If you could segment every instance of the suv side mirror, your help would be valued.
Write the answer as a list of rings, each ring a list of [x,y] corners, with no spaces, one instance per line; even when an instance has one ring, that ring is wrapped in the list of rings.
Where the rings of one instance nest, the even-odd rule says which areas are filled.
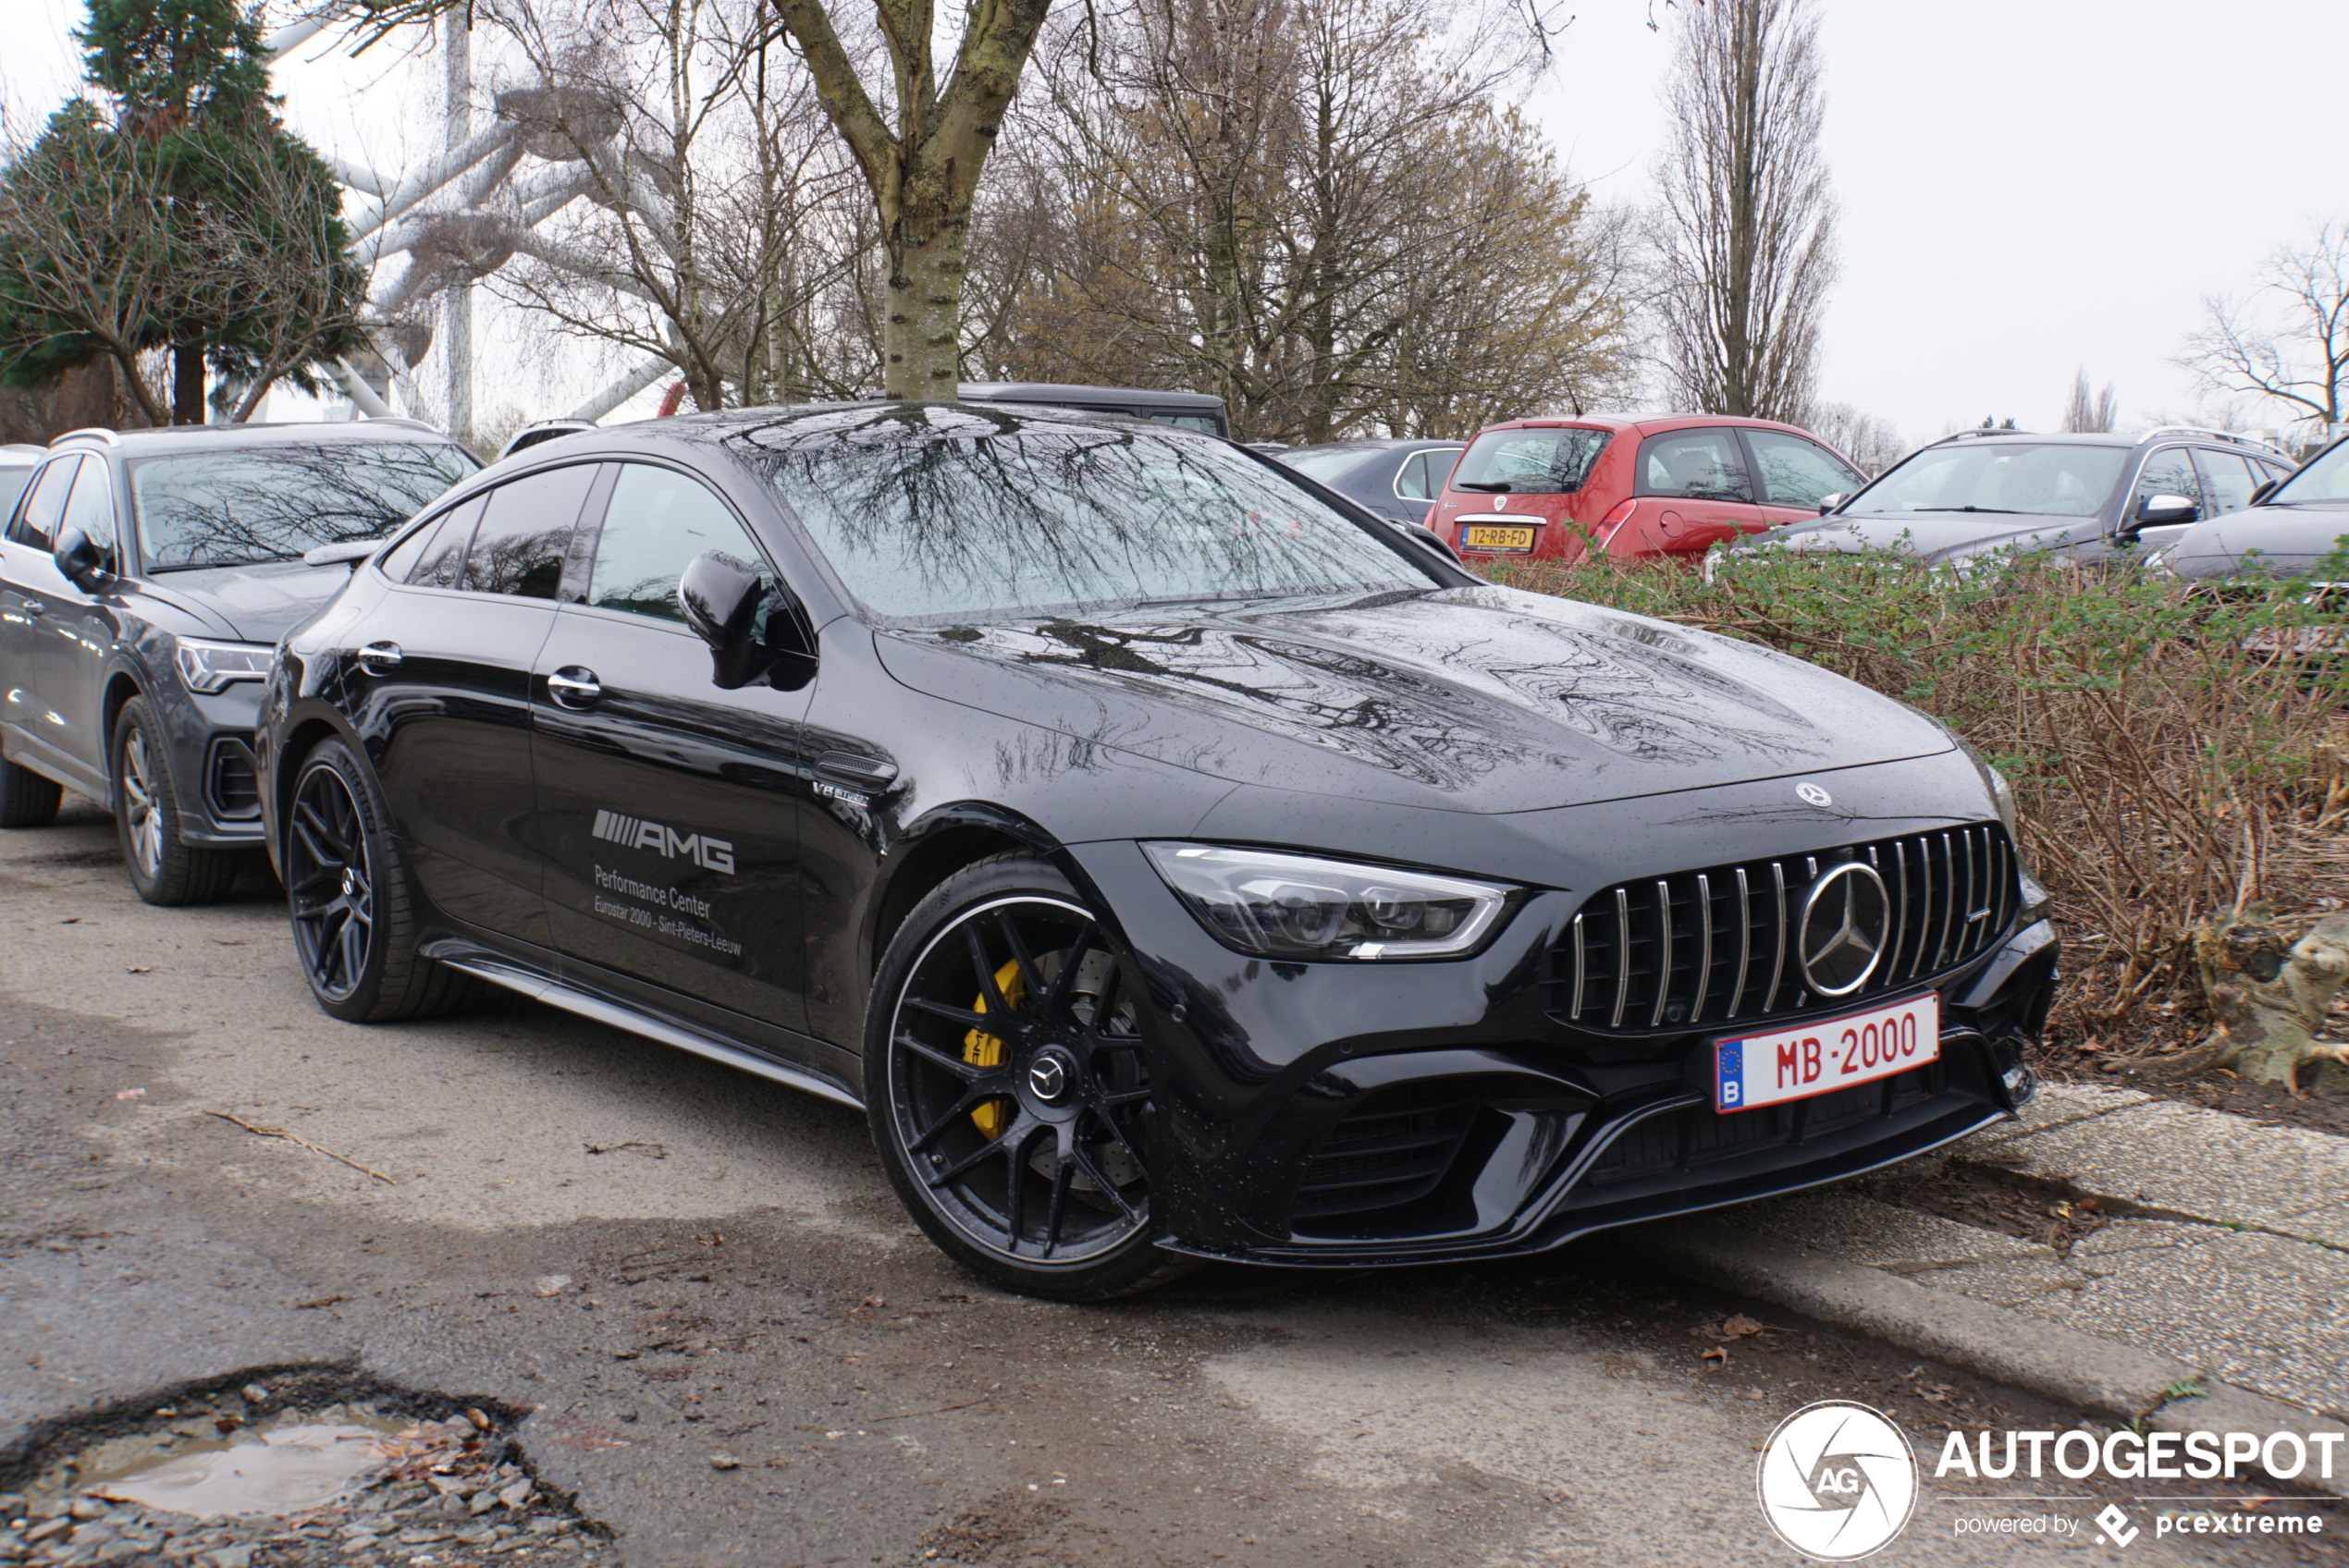
[[[723,690],[736,690],[766,676],[781,690],[799,690],[814,679],[817,662],[786,596],[769,588],[757,568],[721,552],[710,551],[695,557],[682,574],[676,596],[687,624],[711,646],[713,683]],[[760,610],[768,611],[764,638],[756,635]]]
[[[57,540],[54,552],[54,560],[60,574],[84,593],[95,593],[110,580],[113,574],[108,569],[109,551],[89,538],[84,531],[77,527],[67,529]]]
[[[1819,497],[1815,504],[1818,511],[1822,516],[1832,511],[1851,498],[1851,492],[1836,492]]]
[[[2264,501],[2279,487],[2282,481],[2278,479],[2270,479],[2259,484],[2252,493],[2247,504],[2257,505]]]
[[[2133,535],[2136,528],[2195,522],[2200,520],[2200,509],[2195,502],[2187,497],[2171,494],[2155,494],[2141,498],[2131,521],[2134,526],[2123,531]]]

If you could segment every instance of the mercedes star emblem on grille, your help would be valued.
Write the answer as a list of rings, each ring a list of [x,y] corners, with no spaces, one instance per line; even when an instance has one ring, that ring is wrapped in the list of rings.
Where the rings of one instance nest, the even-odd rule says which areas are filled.
[[[1814,783],[1805,782],[1798,785],[1796,792],[1801,799],[1814,807],[1825,808],[1832,805],[1833,798],[1827,790]]]
[[[1891,902],[1885,884],[1873,866],[1854,860],[1830,868],[1814,882],[1805,899],[1800,930],[1799,958],[1805,977],[1814,992],[1824,998],[1844,997],[1859,989],[1873,973],[1889,937]]]

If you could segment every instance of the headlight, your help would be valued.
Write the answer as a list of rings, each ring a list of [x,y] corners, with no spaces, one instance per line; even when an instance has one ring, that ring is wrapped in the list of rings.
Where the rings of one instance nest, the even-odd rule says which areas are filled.
[[[1164,841],[1141,845],[1156,870],[1211,934],[1236,950],[1274,959],[1371,961],[1453,957],[1470,951],[1495,925],[1513,889],[1507,886],[1269,851]]]
[[[177,644],[176,660],[181,678],[191,692],[214,695],[238,681],[259,681],[267,679],[274,653],[273,644],[210,642],[183,638]]]

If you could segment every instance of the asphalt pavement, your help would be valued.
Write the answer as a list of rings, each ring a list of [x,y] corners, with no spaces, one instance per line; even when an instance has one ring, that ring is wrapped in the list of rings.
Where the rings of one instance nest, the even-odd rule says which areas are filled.
[[[362,1029],[319,1013],[292,966],[278,895],[257,879],[223,905],[151,910],[129,893],[105,818],[75,801],[58,827],[0,838],[0,1490],[92,1430],[118,1430],[176,1390],[295,1367],[511,1411],[531,1473],[604,1530],[629,1563],[1460,1564],[1791,1562],[1754,1505],[1754,1456],[1778,1420],[1814,1399],[1858,1399],[1888,1412],[1929,1455],[1949,1427],[2064,1427],[2075,1414],[1738,1297],[1709,1294],[1602,1243],[1509,1265],[1331,1276],[1212,1268],[1138,1302],[1074,1308],[1002,1295],[964,1277],[924,1242],[894,1203],[855,1113],[513,998],[437,1022]],[[2094,1513],[2094,1484],[1926,1482],[1914,1523],[1876,1562],[2341,1562],[2331,1541],[2058,1543],[1956,1533],[1958,1519]]]

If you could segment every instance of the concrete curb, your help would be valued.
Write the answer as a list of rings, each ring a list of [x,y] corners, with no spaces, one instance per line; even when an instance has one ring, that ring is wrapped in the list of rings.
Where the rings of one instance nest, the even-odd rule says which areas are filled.
[[[1802,1251],[1715,1216],[1642,1226],[1617,1233],[1621,1243],[1660,1268],[1708,1286],[1746,1294],[2093,1414],[2164,1431],[2338,1432],[2342,1425],[2309,1411],[2218,1381],[2186,1362],[2011,1312],[1957,1292],[1934,1289],[1875,1268]],[[2336,1455],[2334,1478],[2274,1479],[2297,1490],[2349,1498],[2349,1450]]]

